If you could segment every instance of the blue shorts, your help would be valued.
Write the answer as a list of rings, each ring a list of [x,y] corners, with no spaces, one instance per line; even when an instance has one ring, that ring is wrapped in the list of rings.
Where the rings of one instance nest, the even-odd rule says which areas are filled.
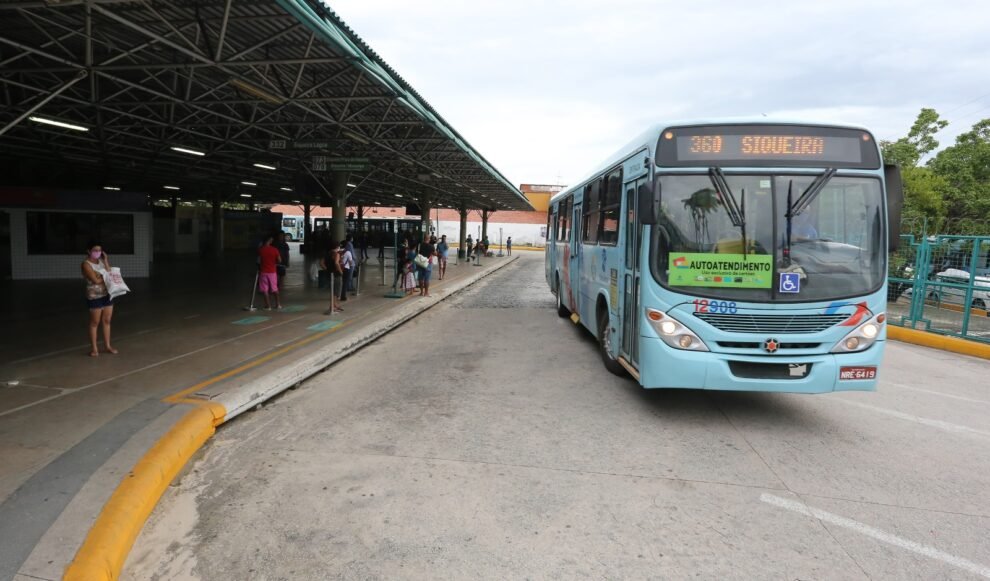
[[[99,310],[104,308],[113,306],[113,299],[110,295],[106,295],[95,299],[87,299],[88,307],[91,310]]]
[[[418,267],[419,280],[422,282],[428,282],[430,279],[432,273],[431,268],[427,267],[427,268]]]

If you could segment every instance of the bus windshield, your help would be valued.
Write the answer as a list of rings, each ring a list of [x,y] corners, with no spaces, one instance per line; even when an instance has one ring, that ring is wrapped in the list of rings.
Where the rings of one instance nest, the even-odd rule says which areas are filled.
[[[881,185],[877,178],[810,175],[718,174],[724,179],[723,187],[709,174],[660,176],[661,212],[654,233],[652,260],[654,274],[665,288],[693,296],[753,302],[783,301],[802,302],[854,297],[876,291],[883,282],[885,270],[884,229]],[[800,195],[810,190],[815,194],[796,208]],[[816,178],[824,182],[812,188]]]

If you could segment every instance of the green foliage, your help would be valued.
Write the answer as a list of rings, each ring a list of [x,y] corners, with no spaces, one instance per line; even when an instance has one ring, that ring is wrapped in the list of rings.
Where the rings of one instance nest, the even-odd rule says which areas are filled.
[[[974,125],[970,131],[957,136],[956,144],[941,151],[929,162],[929,167],[939,175],[945,178],[949,186],[946,197],[947,209],[950,216],[955,218],[987,219],[990,215],[990,119],[985,119]]]
[[[948,121],[942,120],[934,109],[923,108],[911,128],[907,136],[893,142],[885,141],[880,143],[885,162],[898,165],[903,168],[916,166],[921,158],[937,149],[939,142],[933,137],[948,125]]]
[[[951,188],[945,178],[937,174],[927,167],[905,167],[901,169],[904,189],[904,218],[918,218],[923,217],[936,218],[945,215],[945,205],[944,200]]]
[[[934,135],[949,125],[934,109],[923,108],[906,136],[893,141],[885,141],[880,143],[885,162],[901,166],[904,185],[905,204],[904,218],[926,218],[943,223],[962,220],[985,220],[990,218],[990,119],[981,120],[969,131],[958,136],[955,144],[940,151],[924,165],[919,165],[921,160],[938,149],[939,144]]]

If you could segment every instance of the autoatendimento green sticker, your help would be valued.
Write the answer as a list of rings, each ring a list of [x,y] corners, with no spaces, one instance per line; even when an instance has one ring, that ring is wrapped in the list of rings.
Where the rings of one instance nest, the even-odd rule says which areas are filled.
[[[773,258],[769,255],[756,255],[701,253],[670,253],[668,283],[675,286],[746,288],[770,288],[772,284]]]

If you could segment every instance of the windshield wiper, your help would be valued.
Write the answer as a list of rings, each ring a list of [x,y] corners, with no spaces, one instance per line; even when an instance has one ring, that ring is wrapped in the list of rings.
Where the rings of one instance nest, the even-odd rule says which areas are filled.
[[[790,252],[792,241],[792,220],[811,205],[837,171],[835,168],[827,168],[824,172],[816,177],[802,193],[796,201],[792,201],[793,185],[793,179],[789,181],[787,197],[787,210],[785,214],[786,222],[786,239],[783,251],[783,257],[786,267],[791,265]]]
[[[793,204],[788,199],[788,208],[787,217],[791,218],[798,215],[806,209],[820,193],[828,182],[838,171],[834,168],[827,168],[823,173],[816,177]]]
[[[742,252],[744,259],[747,253],[748,255],[745,216],[745,189],[741,190],[740,204],[736,199],[730,188],[720,167],[714,166],[709,169],[709,176],[712,183],[715,188],[719,200],[725,209],[732,224],[741,229],[742,243]]]

